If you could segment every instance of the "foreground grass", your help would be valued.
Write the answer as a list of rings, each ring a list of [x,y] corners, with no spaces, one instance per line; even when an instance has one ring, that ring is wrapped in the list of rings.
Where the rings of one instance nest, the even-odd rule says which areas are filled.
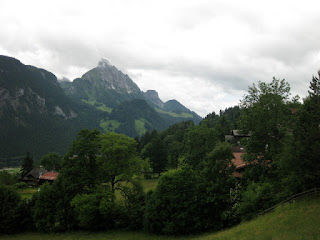
[[[318,195],[317,199],[314,197],[295,202],[291,204],[286,204],[282,207],[278,207],[275,211],[259,217],[252,221],[241,224],[228,230],[213,234],[210,234],[196,238],[198,240],[206,240],[215,239],[219,240],[234,239],[242,239],[253,240],[259,239],[263,240],[274,239],[289,240],[320,239],[320,199]]]
[[[150,235],[150,234],[139,232],[114,231],[102,233],[74,232],[66,233],[52,234],[30,233],[14,235],[0,235],[0,240],[56,240],[60,239],[71,240],[141,240],[178,240],[182,239],[203,240],[225,240],[229,239],[262,240],[278,240],[297,240],[320,239],[320,200],[319,196],[317,198],[313,197],[282,206],[277,208],[274,212],[261,216],[254,220],[249,222],[243,223],[231,229],[215,233],[209,233],[196,236],[185,236],[179,237]]]

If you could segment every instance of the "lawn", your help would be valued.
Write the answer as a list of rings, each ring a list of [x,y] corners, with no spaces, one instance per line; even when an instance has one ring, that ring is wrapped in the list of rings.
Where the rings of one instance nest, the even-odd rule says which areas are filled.
[[[53,234],[29,233],[14,235],[2,235],[0,240],[56,240],[60,239],[69,240],[150,240],[173,240],[178,239],[207,240],[227,240],[231,239],[248,240],[273,240],[297,240],[320,239],[320,229],[319,225],[320,221],[320,198],[319,197],[312,197],[290,204],[286,204],[277,208],[275,211],[259,217],[254,220],[239,225],[230,229],[224,231],[213,233],[208,233],[195,236],[184,236],[180,237],[151,235],[147,233],[141,232],[115,231],[95,233],[81,232],[76,232]]]
[[[0,171],[5,171],[11,174],[14,174],[19,173],[20,175],[21,171],[20,172],[21,168],[22,167],[18,167],[16,168],[8,168],[0,169]]]
[[[19,195],[20,195],[22,199],[31,198],[34,193],[38,191],[39,187],[31,187],[33,188],[29,188],[18,190],[17,191]]]

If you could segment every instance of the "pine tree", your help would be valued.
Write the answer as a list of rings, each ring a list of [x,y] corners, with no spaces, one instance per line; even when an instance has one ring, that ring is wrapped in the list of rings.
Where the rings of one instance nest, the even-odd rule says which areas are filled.
[[[319,78],[313,77],[310,83],[310,87],[309,96],[305,99],[304,103],[303,108],[300,114],[299,129],[299,137],[302,149],[300,158],[303,163],[303,168],[305,184],[305,187],[308,188],[320,186],[320,164],[319,160],[320,150],[320,83]]]
[[[23,163],[21,169],[21,178],[25,177],[33,168],[33,160],[31,156],[30,158],[30,152],[27,152],[27,154],[23,161]]]

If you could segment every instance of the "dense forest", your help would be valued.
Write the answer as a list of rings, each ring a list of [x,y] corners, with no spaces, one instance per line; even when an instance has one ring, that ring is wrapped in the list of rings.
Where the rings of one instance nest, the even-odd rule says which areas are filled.
[[[117,229],[144,230],[159,234],[189,234],[212,230],[218,230],[232,226],[255,216],[261,211],[298,192],[320,186],[320,165],[319,161],[320,149],[320,80],[313,76],[308,95],[301,103],[298,96],[291,98],[290,85],[284,80],[274,79],[269,83],[259,82],[250,87],[238,106],[226,109],[218,114],[214,113],[210,114],[197,126],[191,121],[178,123],[161,132],[147,132],[139,138],[133,139],[118,133],[102,133],[98,130],[81,130],[63,158],[53,153],[42,157],[41,164],[49,168],[59,170],[59,177],[51,184],[44,184],[30,199],[22,200],[16,191],[17,185],[14,180],[10,181],[7,173],[1,173],[0,198],[0,233],[13,233],[19,231],[68,231],[81,229],[95,231]],[[245,151],[244,158],[246,165],[242,178],[236,178],[232,175],[234,168],[232,163],[233,147],[241,144]],[[156,189],[146,192],[143,188],[140,180],[144,178],[160,177]],[[248,136],[239,142],[225,141],[225,136],[235,129]],[[29,154],[24,161],[23,170],[27,171],[32,164]]]

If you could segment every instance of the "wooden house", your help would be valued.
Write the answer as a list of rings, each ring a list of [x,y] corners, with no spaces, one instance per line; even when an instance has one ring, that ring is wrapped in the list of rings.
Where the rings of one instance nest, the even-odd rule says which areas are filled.
[[[40,176],[49,171],[46,171],[48,170],[37,168],[35,168],[31,170],[22,180],[27,183],[27,184],[31,186],[35,186],[39,185],[39,182]]]

